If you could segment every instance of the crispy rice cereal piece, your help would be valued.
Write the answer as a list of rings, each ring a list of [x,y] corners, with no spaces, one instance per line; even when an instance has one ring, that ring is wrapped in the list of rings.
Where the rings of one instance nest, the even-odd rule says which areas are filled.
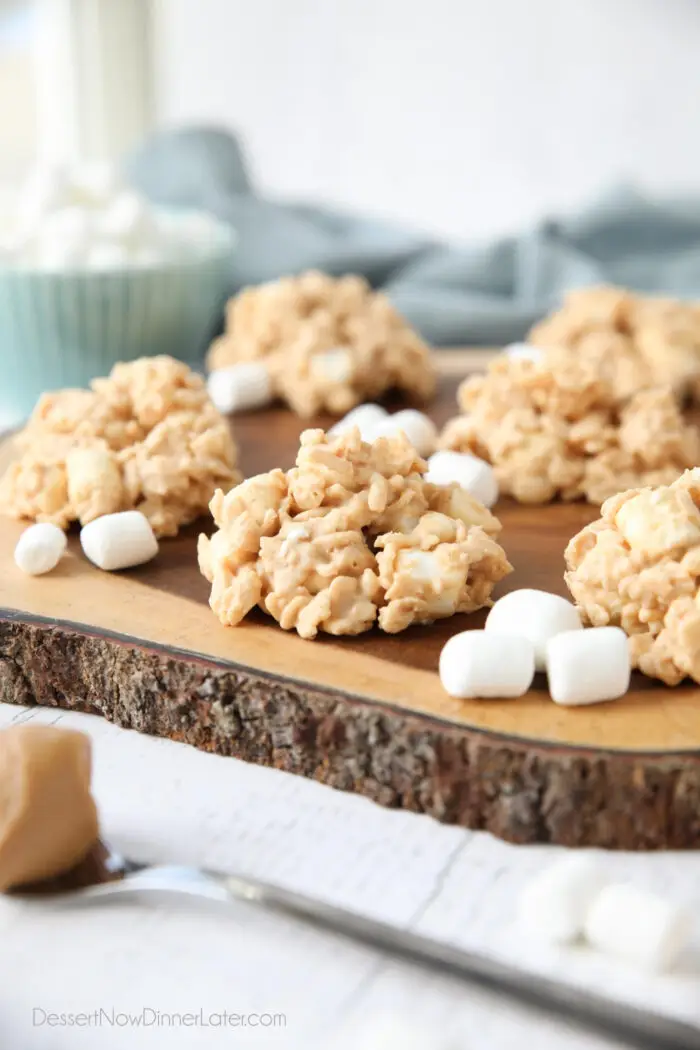
[[[209,505],[218,529],[211,538],[199,536],[199,568],[212,585],[210,605],[222,623],[235,626],[257,604],[285,629],[295,629],[303,638],[314,638],[319,631],[334,634],[359,634],[376,622],[388,632],[489,605],[492,587],[512,569],[495,538],[501,524],[488,510],[457,486],[438,487],[422,480],[427,466],[402,434],[365,444],[356,429],[331,440],[320,429],[303,432],[295,467],[286,472],[277,469],[244,482],[225,494],[218,490]]]
[[[204,381],[183,364],[164,356],[116,365],[109,377],[94,381],[92,390],[66,390],[42,396],[17,442],[21,457],[9,467],[0,484],[5,508],[16,517],[52,522],[65,529],[74,520],[84,524],[103,514],[135,507],[146,514],[157,536],[175,535],[180,527],[203,514],[217,486],[234,483],[241,478],[235,467],[237,453],[227,424],[208,399]]]
[[[587,356],[574,360],[568,351],[549,350],[541,362],[498,357],[485,374],[469,378],[459,388],[458,399],[464,414],[447,423],[440,440],[441,447],[474,454],[492,463],[501,491],[524,503],[543,503],[559,498],[566,500],[583,498],[597,504],[621,489],[673,481],[684,469],[700,463],[700,436],[695,427],[685,424],[670,388],[644,388],[623,402],[616,402],[611,383],[606,381],[595,364]]]
[[[674,686],[687,676],[700,681],[700,468],[687,471],[669,485],[625,491],[604,502],[600,518],[573,537],[566,550],[566,581],[586,623],[596,626],[620,625],[630,637],[633,664],[648,675]]]
[[[558,347],[576,351],[576,356],[589,358],[611,384],[619,401],[649,386],[670,385],[680,397],[700,395],[700,304],[660,298],[640,296],[612,286],[573,291],[567,296],[561,309],[532,328],[528,338],[530,342],[545,349]]]
[[[241,291],[227,306],[226,332],[212,343],[207,361],[210,370],[245,361],[265,359],[276,392],[298,415],[307,418],[323,410],[342,415],[362,401],[380,397],[386,390],[398,388],[417,400],[428,400],[435,392],[435,375],[428,348],[381,293],[373,291],[363,278],[351,275],[337,279],[314,271]]]

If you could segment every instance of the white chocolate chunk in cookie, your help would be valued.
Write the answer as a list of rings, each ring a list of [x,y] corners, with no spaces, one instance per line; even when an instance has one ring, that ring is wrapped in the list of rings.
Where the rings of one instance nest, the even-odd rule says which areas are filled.
[[[681,489],[649,490],[641,492],[621,505],[615,516],[615,522],[620,532],[631,548],[643,550],[650,555],[665,553],[679,547],[689,547],[700,543],[700,513],[687,492]]]
[[[347,349],[340,347],[314,354],[310,360],[310,368],[312,376],[322,381],[329,380],[334,383],[341,384],[348,383],[351,379],[353,371],[351,352]]]

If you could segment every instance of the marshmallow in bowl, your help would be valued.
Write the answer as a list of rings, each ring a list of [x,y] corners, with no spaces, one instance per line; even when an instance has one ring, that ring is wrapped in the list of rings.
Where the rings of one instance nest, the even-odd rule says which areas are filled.
[[[21,192],[17,203],[15,225],[0,234],[1,257],[4,264],[25,269],[59,271],[73,270],[102,271],[129,268],[149,268],[205,256],[213,247],[222,244],[223,226],[207,214],[196,212],[168,212],[158,208],[124,183],[115,168],[92,164],[72,169],[59,167],[40,169],[32,175]]]

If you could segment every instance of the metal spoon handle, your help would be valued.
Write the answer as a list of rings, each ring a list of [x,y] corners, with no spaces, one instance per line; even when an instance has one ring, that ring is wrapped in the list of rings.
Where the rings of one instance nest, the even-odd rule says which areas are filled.
[[[263,882],[216,873],[207,873],[224,886],[232,899],[259,904],[275,912],[299,919],[324,930],[331,931],[381,950],[395,957],[510,996],[528,1005],[559,1015],[565,1020],[614,1038],[626,1045],[644,1050],[700,1050],[700,1028],[631,1006],[616,1003],[604,997],[518,969],[484,955],[439,942]]]

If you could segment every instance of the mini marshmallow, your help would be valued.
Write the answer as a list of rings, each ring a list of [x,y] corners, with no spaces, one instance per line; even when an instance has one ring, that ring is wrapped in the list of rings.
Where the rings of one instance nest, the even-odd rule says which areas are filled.
[[[116,196],[99,217],[97,224],[98,234],[108,240],[137,244],[151,239],[153,220],[149,206],[139,195],[129,190],[126,190]]]
[[[434,424],[425,414],[414,409],[406,409],[380,420],[370,433],[370,439],[375,440],[379,437],[392,436],[402,431],[421,457],[430,455],[436,447],[438,434],[437,429]]]
[[[439,674],[443,686],[449,695],[460,699],[475,698],[509,698],[523,696],[531,686],[535,671],[534,649],[531,642],[526,638],[519,636],[499,635],[481,630],[469,630],[456,635],[449,639],[442,650],[439,662]]]
[[[658,972],[671,968],[685,946],[692,926],[689,916],[684,908],[672,902],[629,884],[612,884],[602,889],[592,902],[587,912],[584,933],[590,945],[600,951],[623,959],[643,969]]]
[[[45,217],[40,231],[32,247],[35,259],[40,265],[48,269],[72,268],[80,264],[89,246],[92,233],[92,223],[90,213],[78,204],[58,209]]]
[[[122,193],[126,189],[117,169],[111,164],[107,162],[90,162],[81,166],[75,173],[73,180],[73,191],[79,195],[83,201],[93,206],[107,203]]]
[[[126,511],[102,516],[82,527],[80,539],[84,553],[91,562],[103,570],[112,571],[136,566],[151,560],[158,552],[158,543],[148,519],[139,511]]]
[[[126,255],[127,260],[130,265],[144,269],[149,268],[160,267],[167,263],[172,257],[165,251],[156,247],[150,247],[147,246],[131,249]]]
[[[351,351],[344,347],[336,347],[329,350],[314,354],[309,360],[309,368],[313,376],[322,382],[345,384],[351,381],[353,373],[353,360]]]
[[[22,534],[15,548],[14,557],[15,563],[21,571],[30,575],[42,575],[54,569],[65,552],[67,544],[66,535],[58,526],[48,523],[38,523],[27,528]]]
[[[518,902],[518,919],[528,932],[544,942],[552,944],[566,944],[577,940],[583,933],[587,913],[594,899],[607,883],[605,874],[599,862],[585,852],[571,852],[546,867],[523,887]]]
[[[550,639],[563,632],[582,630],[582,625],[578,609],[565,598],[549,592],[526,588],[511,592],[498,600],[488,614],[485,624],[485,630],[503,634],[518,634],[530,639],[535,649],[536,667],[537,671],[544,671],[546,666],[546,646]]]
[[[438,485],[458,484],[488,508],[492,507],[498,499],[499,487],[492,467],[483,460],[470,454],[466,454],[450,451],[440,451],[429,457],[428,468],[425,480]]]
[[[38,169],[21,192],[11,221],[0,233],[0,250],[7,255],[6,263],[42,270],[59,271],[83,271],[156,267],[198,256],[223,242],[224,230],[229,244],[231,232],[212,217],[196,212],[172,212],[159,209],[125,185],[117,169],[103,163],[67,167]]]
[[[626,633],[619,627],[598,627],[564,632],[550,639],[546,648],[546,666],[551,698],[557,703],[567,706],[591,704],[619,698],[628,691],[630,680],[630,665],[629,642]]]
[[[20,191],[17,203],[17,217],[20,228],[25,232],[42,220],[52,212],[75,203],[74,196],[65,169],[59,166],[47,166],[33,171]]]
[[[224,414],[258,408],[269,404],[273,399],[272,383],[267,368],[261,362],[243,362],[232,366],[212,371],[207,379],[207,388],[210,397],[217,409]]]
[[[129,265],[130,257],[125,247],[117,243],[107,242],[95,244],[88,249],[85,258],[86,263],[89,268],[95,270],[107,270],[120,269]]]
[[[545,356],[545,352],[538,347],[523,343],[515,343],[507,346],[503,349],[502,353],[510,359],[521,360],[527,360],[537,364],[541,362]]]
[[[339,437],[355,427],[359,429],[363,441],[372,441],[374,429],[377,425],[388,417],[386,410],[380,406],[372,403],[367,403],[360,405],[353,409],[334,425],[328,432],[329,437]]]

